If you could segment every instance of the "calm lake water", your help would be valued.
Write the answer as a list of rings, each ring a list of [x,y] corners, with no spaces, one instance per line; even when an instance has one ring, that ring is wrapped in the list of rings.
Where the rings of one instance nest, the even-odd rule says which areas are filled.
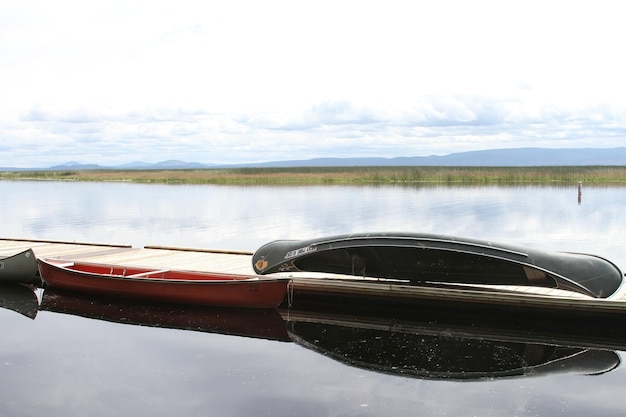
[[[526,340],[529,335],[516,336],[513,327],[505,338],[486,331],[474,332],[471,321],[458,330],[439,329],[430,322],[411,332],[390,332],[381,324],[342,326],[291,322],[288,327],[279,316],[169,306],[139,305],[38,290],[36,301],[43,303],[34,318],[0,307],[0,414],[4,416],[139,416],[402,416],[406,415],[457,416],[618,416],[626,412],[626,403],[620,398],[626,387],[623,352],[612,349],[590,350]],[[580,196],[576,186],[558,187],[284,186],[145,185],[128,183],[93,183],[0,181],[0,213],[3,223],[0,237],[46,239],[107,243],[180,246],[253,251],[268,241],[286,238],[308,238],[353,232],[404,231],[449,234],[556,250],[590,252],[607,258],[626,270],[626,254],[621,241],[626,230],[626,187],[584,187]],[[4,298],[12,289],[0,289],[0,300]]]

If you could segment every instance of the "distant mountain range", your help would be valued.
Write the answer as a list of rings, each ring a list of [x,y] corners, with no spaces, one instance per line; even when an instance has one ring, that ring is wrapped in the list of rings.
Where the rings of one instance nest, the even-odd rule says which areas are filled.
[[[72,161],[45,168],[6,168],[0,167],[0,171],[34,170],[83,170],[106,169],[198,169],[221,168],[256,167],[316,167],[363,166],[519,166],[626,166],[626,146],[617,148],[581,148],[573,149],[521,148],[488,150],[454,153],[443,156],[426,156],[383,158],[320,158],[304,160],[291,160],[246,164],[206,164],[173,160],[169,160],[156,163],[149,163],[138,161],[116,166],[104,166],[96,164],[88,164]]]

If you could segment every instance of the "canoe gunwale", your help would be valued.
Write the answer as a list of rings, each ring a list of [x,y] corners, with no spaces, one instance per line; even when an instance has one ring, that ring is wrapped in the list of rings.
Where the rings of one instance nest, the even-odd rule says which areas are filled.
[[[57,260],[43,259],[39,259],[39,261],[72,274],[91,278],[111,280],[159,283],[192,284],[235,284],[249,282],[289,281],[290,277],[267,277],[250,275],[250,276],[225,273],[214,273],[176,269],[164,269],[136,267],[131,268],[145,270],[144,272],[127,275],[113,274],[85,271],[69,268],[75,265],[100,266],[100,264],[84,262],[65,262],[61,264],[56,264]],[[201,276],[204,275],[218,275],[228,278],[220,279],[181,279],[161,277],[151,277],[148,275],[157,274],[163,274],[169,272]],[[119,265],[106,265],[115,268],[125,268],[125,266]]]
[[[420,237],[418,242],[425,242],[442,243],[454,245],[460,245],[486,249],[518,256],[528,256],[529,254],[525,251],[489,245],[489,242],[481,242],[469,240],[463,241],[448,237]],[[314,245],[322,245],[345,242],[350,242],[352,247],[366,247],[371,245],[365,242],[373,240],[373,236],[358,236],[352,237],[350,235],[334,238],[328,238],[325,240],[316,241]],[[392,240],[406,241],[406,245],[390,244],[381,243],[376,246],[403,247],[416,247],[416,236],[412,237],[408,235],[390,235],[377,237]],[[433,246],[433,249],[444,249],[446,248]],[[364,242],[362,245],[354,244],[358,242]],[[297,242],[295,239],[293,242]]]

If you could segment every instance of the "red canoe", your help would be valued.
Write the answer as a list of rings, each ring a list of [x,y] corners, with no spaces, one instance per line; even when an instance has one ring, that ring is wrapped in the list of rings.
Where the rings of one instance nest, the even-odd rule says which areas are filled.
[[[289,278],[276,278],[268,279],[254,276],[158,269],[151,268],[129,267],[114,265],[39,259],[39,271],[44,282],[50,286],[70,290],[116,296],[131,297],[164,302],[229,307],[262,308],[275,308],[281,303],[287,291]]]

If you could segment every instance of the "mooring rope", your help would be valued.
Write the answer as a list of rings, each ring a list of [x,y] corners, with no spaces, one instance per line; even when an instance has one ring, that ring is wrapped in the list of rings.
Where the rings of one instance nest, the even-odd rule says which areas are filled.
[[[290,308],[292,307],[293,295],[293,281],[291,278],[288,282],[287,286],[287,290],[288,306]]]

